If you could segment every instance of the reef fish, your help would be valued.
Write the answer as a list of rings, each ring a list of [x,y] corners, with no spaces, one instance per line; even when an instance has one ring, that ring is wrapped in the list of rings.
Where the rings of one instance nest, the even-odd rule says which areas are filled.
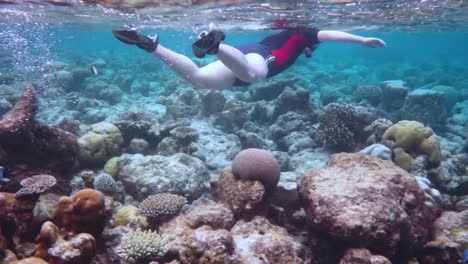
[[[0,184],[4,184],[8,182],[9,180],[10,179],[3,178],[4,168],[0,166]]]
[[[468,264],[468,249],[465,249],[462,255],[460,262],[462,264]]]

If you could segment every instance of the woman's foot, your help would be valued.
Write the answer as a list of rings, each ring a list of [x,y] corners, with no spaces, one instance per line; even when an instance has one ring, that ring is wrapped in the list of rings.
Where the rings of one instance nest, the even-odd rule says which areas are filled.
[[[221,40],[222,42],[225,38],[225,34],[221,31],[217,30],[211,30],[208,34],[204,34],[202,33],[200,38],[192,45],[192,49],[195,56],[199,58],[203,58],[206,54],[216,54],[218,51]]]
[[[119,40],[127,44],[131,45],[135,45],[144,50],[145,50],[150,53],[155,51],[159,43],[159,40],[157,35],[156,34],[152,35],[144,36],[146,35],[141,34],[134,29],[122,29],[120,30],[113,30],[112,32],[115,37]]]

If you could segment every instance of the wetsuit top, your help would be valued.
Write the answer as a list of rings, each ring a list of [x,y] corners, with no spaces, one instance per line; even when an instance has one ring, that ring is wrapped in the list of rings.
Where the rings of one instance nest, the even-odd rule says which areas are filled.
[[[252,53],[256,53],[263,56],[268,66],[268,71],[267,78],[277,75],[290,67],[307,47],[311,49],[311,51],[315,50],[319,43],[317,35],[319,31],[317,28],[295,28],[286,30],[263,39],[260,43],[249,44],[238,47],[239,50],[245,54]],[[249,85],[249,83],[236,79],[234,86],[242,86]]]

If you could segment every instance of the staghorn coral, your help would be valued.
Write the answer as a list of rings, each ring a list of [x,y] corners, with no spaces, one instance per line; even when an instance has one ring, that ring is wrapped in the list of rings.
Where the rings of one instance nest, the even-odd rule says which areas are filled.
[[[60,199],[54,214],[54,221],[58,226],[63,227],[68,231],[75,233],[80,233],[84,232],[96,235],[100,234],[105,226],[106,216],[104,200],[104,196],[101,192],[91,189],[84,189],[79,191],[70,197],[63,196]]]
[[[15,195],[17,197],[23,196],[25,195],[40,194],[48,190],[56,184],[56,180],[54,176],[48,175],[36,175],[31,177],[30,177],[23,180],[19,183],[23,186]]]
[[[102,173],[94,177],[94,181],[93,184],[95,189],[104,193],[108,193],[112,194],[118,190],[118,187],[113,177],[110,175],[106,173]]]
[[[84,232],[70,238],[67,238],[59,233],[59,229],[56,225],[49,221],[46,221],[42,226],[39,234],[36,239],[37,243],[34,250],[34,256],[47,260],[50,264],[60,264],[83,263],[90,263],[96,253],[96,243],[95,238],[91,235]]]
[[[139,204],[139,214],[148,217],[149,220],[159,222],[167,219],[177,214],[183,205],[187,204],[188,200],[184,197],[179,195],[168,193],[158,193],[160,194],[151,195],[144,200]]]
[[[326,106],[325,112],[320,115],[319,118],[320,123],[319,128],[321,132],[321,136],[326,146],[331,148],[346,149],[350,149],[354,147],[355,143],[354,136],[355,136],[354,129],[354,123],[357,117],[357,113],[354,107],[350,105],[344,104],[331,103]]]
[[[232,163],[232,173],[238,178],[242,179],[242,180],[259,181],[264,185],[265,189],[268,193],[272,193],[276,187],[280,176],[280,169],[279,164],[275,157],[270,152],[259,149],[251,148],[243,150],[237,154]]]
[[[400,148],[407,153],[414,153],[424,154],[428,156],[430,162],[435,165],[439,165],[441,160],[441,153],[440,144],[436,134],[431,129],[416,121],[403,120],[397,123],[386,130],[382,137],[383,143],[393,149]]]
[[[117,249],[117,255],[125,261],[129,263],[147,263],[151,261],[159,259],[167,253],[168,249],[166,245],[166,241],[156,232],[148,230],[144,231],[138,229],[129,233],[123,238],[121,243]]]

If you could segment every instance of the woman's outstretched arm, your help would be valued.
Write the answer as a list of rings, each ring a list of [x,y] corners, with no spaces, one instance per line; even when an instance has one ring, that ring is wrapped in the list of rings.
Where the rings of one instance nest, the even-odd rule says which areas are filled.
[[[320,30],[317,36],[319,41],[322,42],[330,41],[335,42],[348,42],[361,44],[370,47],[386,47],[386,43],[382,40],[378,38],[368,37],[364,37],[340,31],[328,30]]]

